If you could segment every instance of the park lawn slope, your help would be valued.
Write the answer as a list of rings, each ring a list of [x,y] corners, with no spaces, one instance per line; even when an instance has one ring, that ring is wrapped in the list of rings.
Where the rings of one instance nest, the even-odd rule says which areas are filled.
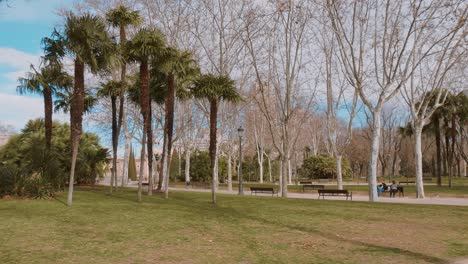
[[[256,263],[446,263],[453,259],[468,257],[468,207],[393,204],[341,201],[328,201],[223,195],[219,195],[219,202],[216,208],[210,205],[210,193],[180,192],[171,192],[168,201],[158,195],[151,197],[145,196],[141,204],[136,203],[136,189],[124,189],[111,196],[107,194],[107,188],[81,188],[76,189],[73,208],[68,208],[64,204],[66,193],[59,195],[56,200],[0,200],[0,258],[2,263]]]

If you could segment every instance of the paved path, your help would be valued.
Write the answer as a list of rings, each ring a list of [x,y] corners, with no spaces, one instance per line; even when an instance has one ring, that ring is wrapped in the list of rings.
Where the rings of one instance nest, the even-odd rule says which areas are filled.
[[[398,197],[394,198],[384,197],[380,197],[379,200],[380,202],[393,203],[415,204],[438,205],[468,206],[468,198],[457,198],[437,197],[433,197],[422,199],[418,199],[410,197]],[[319,194],[313,193],[293,193],[288,193],[288,198],[311,199],[317,199]],[[203,192],[212,192],[208,189],[195,189],[175,188],[171,187],[170,190],[184,191]],[[353,201],[369,201],[368,196],[362,195],[353,195]],[[219,190],[218,193],[237,195],[237,191],[230,192],[226,190]],[[345,200],[345,197],[327,197],[326,200]],[[250,191],[245,190],[245,195],[250,195]],[[260,196],[272,196],[267,194],[257,194]]]

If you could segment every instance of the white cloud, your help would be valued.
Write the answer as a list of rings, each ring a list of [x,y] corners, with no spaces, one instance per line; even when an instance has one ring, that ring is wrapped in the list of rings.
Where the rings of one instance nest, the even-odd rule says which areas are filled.
[[[0,47],[0,64],[8,66],[13,68],[20,69],[29,68],[30,63],[31,64],[36,64],[39,62],[40,54],[31,54],[23,52],[13,48]]]
[[[5,124],[13,125],[16,129],[20,129],[24,127],[28,120],[43,117],[44,115],[43,103],[42,98],[38,97],[21,96],[12,94],[0,94],[0,121]],[[64,114],[55,114],[53,119],[63,122],[68,122],[68,117]]]
[[[0,47],[0,66],[5,66],[13,69],[7,72],[2,73],[3,77],[5,77],[10,81],[16,82],[19,77],[23,77],[25,73],[30,70],[30,64],[37,65],[41,62],[40,61],[41,54],[32,54],[24,52],[11,48]]]

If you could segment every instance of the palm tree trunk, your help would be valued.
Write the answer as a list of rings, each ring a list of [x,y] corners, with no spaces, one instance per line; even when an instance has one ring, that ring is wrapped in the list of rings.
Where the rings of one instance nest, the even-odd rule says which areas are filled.
[[[44,86],[43,94],[44,98],[44,112],[45,110],[44,117],[45,131],[46,147],[49,152],[51,146],[52,132],[52,117],[53,113],[52,106],[53,105],[52,94],[50,87],[46,86]]]
[[[215,206],[216,204],[215,181],[215,168],[216,156],[217,134],[217,113],[218,109],[217,100],[215,99],[211,99],[210,102],[210,138],[209,151],[211,163],[212,179],[212,201]]]
[[[170,158],[172,151],[173,128],[174,124],[174,115],[175,93],[175,81],[174,77],[172,73],[170,73],[167,78],[168,88],[168,95],[166,99],[165,105],[166,117],[166,124],[165,129],[167,136],[167,158],[166,160],[167,164],[167,168],[169,168]],[[165,174],[166,179],[165,184],[165,197],[168,198],[168,193],[169,173],[169,169]]]
[[[146,134],[147,141],[148,165],[148,177],[151,185],[152,169],[152,132],[150,106],[149,85],[149,76],[148,61],[142,61],[140,65],[140,70],[141,90],[140,101],[144,124],[144,130]]]
[[[74,64],[74,83],[73,98],[71,103],[70,112],[70,121],[72,152],[72,161],[69,182],[69,186],[68,197],[67,202],[68,206],[72,206],[73,192],[74,176],[76,164],[76,160],[78,155],[80,139],[82,128],[82,116],[84,108],[84,64],[80,59],[75,59]]]
[[[126,84],[126,63],[124,60],[121,64],[121,79],[120,77],[121,84],[119,98],[119,110],[117,130],[117,135],[120,135],[124,113],[125,96]],[[122,25],[120,27],[120,43],[121,45],[125,44],[126,40],[126,36],[125,27],[126,26]]]
[[[152,191],[154,187],[153,180],[153,173],[152,175],[153,169],[153,143],[152,122],[152,118],[151,111],[152,113],[151,103],[151,99],[149,96],[148,106],[147,119],[146,117],[147,127],[146,125],[147,131],[147,141],[148,163],[148,195],[150,196],[152,195]]]
[[[117,143],[118,139],[117,134],[117,108],[116,104],[117,98],[116,96],[111,96],[112,119],[112,147],[113,151],[112,168],[111,176],[110,193],[112,194],[115,185],[115,189],[117,186]]]

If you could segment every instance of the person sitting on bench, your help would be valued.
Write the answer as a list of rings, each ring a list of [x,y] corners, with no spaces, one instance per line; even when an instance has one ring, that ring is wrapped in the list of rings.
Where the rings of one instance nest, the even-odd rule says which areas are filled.
[[[386,183],[382,181],[383,192],[388,191],[388,187]]]
[[[381,196],[381,194],[384,190],[383,185],[382,183],[378,185],[377,188],[378,196]]]
[[[393,179],[392,184],[390,187],[390,197],[395,197],[395,195],[398,191],[398,184],[396,184],[396,183]]]

